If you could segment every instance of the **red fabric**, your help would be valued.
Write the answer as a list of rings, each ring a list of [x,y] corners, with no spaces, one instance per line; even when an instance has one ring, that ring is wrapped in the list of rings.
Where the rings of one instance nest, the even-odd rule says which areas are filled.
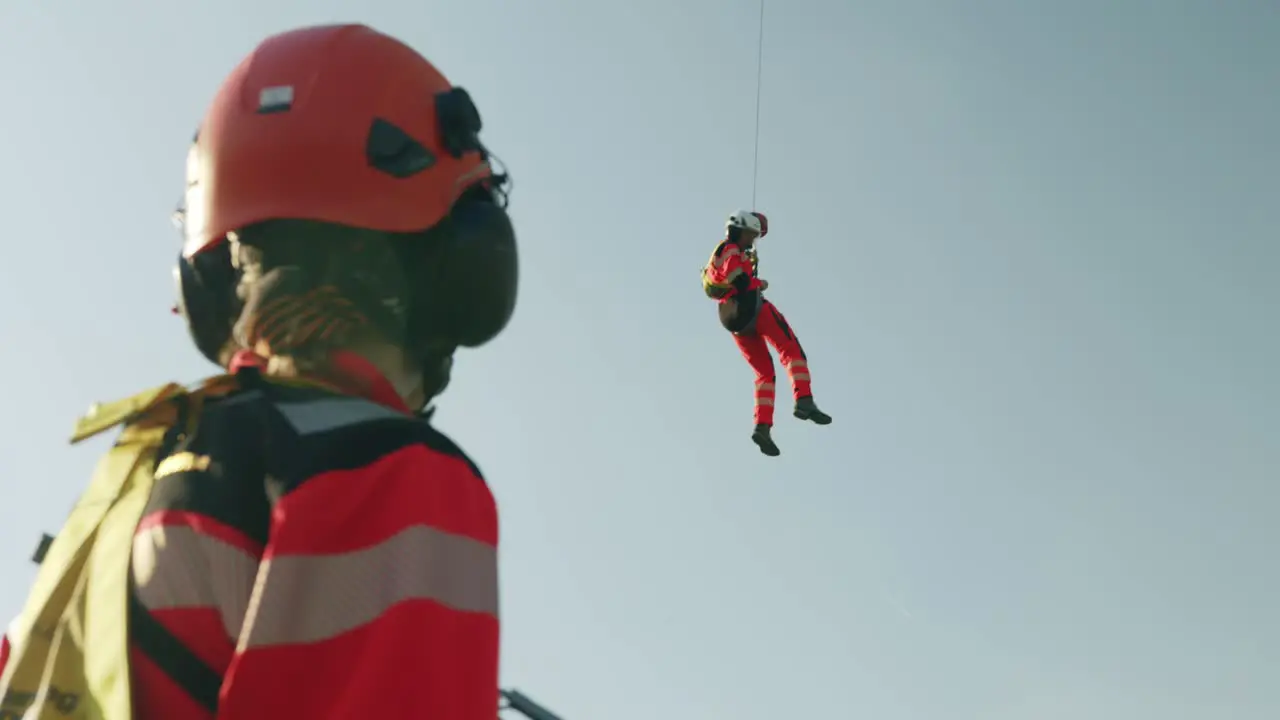
[[[149,614],[206,665],[224,675],[234,656],[237,638],[229,632],[223,618],[228,591],[219,587],[241,589],[246,597],[254,579],[252,567],[263,551],[263,547],[238,529],[195,511],[159,510],[146,514],[140,522],[135,537],[135,554],[138,547],[155,543],[148,554],[155,558],[154,578],[173,578],[167,582],[183,582],[196,588],[198,604],[179,607],[148,608]],[[136,720],[215,720],[215,716],[203,708],[148,657],[133,647],[130,653],[134,707]],[[247,576],[235,577],[218,559],[152,539],[148,532],[157,528],[194,531],[198,535],[239,551],[249,558]],[[214,482],[214,478],[200,478]]]
[[[139,523],[136,532],[140,533],[155,526],[189,527],[204,535],[241,550],[246,554],[260,558],[263,552],[263,546],[238,529],[196,512],[171,510],[148,513]]]
[[[451,720],[492,720],[497,712],[499,623],[495,616],[459,611],[429,600],[409,600],[391,606],[378,617],[336,637],[300,644],[251,647],[235,656],[225,678],[219,720],[298,717],[321,720],[366,717],[441,718]],[[324,557],[364,549],[416,525],[433,527],[495,545],[498,531],[496,508],[486,484],[478,481],[464,462],[414,444],[361,470],[332,472],[315,478],[277,504],[273,515],[271,540],[264,557],[277,561],[288,556]],[[322,602],[340,603],[344,598],[317,598],[315,585],[295,578],[289,585],[273,585],[270,571],[259,577],[260,615]],[[431,567],[432,556],[401,558],[407,568]],[[343,588],[341,593],[360,593],[359,588]]]
[[[407,414],[413,414],[402,397],[392,384],[373,363],[353,352],[347,351],[334,351],[330,358],[333,368],[338,374],[351,380],[350,386],[346,388],[358,395]]]
[[[264,369],[267,363],[266,359],[249,350],[241,350],[234,354],[228,366],[229,372],[234,373],[240,370],[248,368],[253,368]]]
[[[147,611],[204,662],[223,676],[218,714],[207,713],[150,658],[131,652],[136,720],[340,720],[385,717],[494,720],[498,707],[499,621],[494,613],[461,609],[418,595],[377,606],[391,591],[368,578],[335,582],[332,568],[354,552],[373,552],[423,528],[469,539],[489,552],[462,564],[444,561],[433,545],[395,544],[394,562],[408,574],[432,573],[434,582],[453,587],[471,585],[476,573],[496,578],[497,510],[491,491],[459,449],[415,419],[406,418],[400,430],[385,425],[390,441],[358,418],[312,434],[276,437],[275,447],[293,447],[305,462],[333,462],[332,467],[291,483],[262,515],[267,526],[212,517],[247,492],[266,500],[261,477],[239,477],[234,469],[258,467],[259,442],[248,438],[232,408],[204,420],[189,449],[212,457],[208,467],[161,478],[135,539],[135,549],[155,558],[152,580]],[[344,357],[335,361],[344,374],[359,377],[368,393],[407,413],[392,387],[359,357]],[[282,641],[280,636],[335,617],[351,619],[345,631]],[[182,600],[165,602],[165,583],[180,583]],[[244,618],[230,632],[227,621],[238,614]],[[317,403],[334,395],[317,390]],[[372,614],[351,610],[374,607]]]
[[[7,636],[0,636],[0,675],[3,674],[10,652],[10,645]]]
[[[463,460],[436,453],[421,445],[410,445],[364,468],[328,472],[314,477],[282,499],[273,510],[271,541],[264,554],[264,560],[279,555],[339,554],[374,545],[411,526],[424,525],[494,546],[498,541],[497,511],[492,496],[485,483],[477,481]],[[424,483],[422,477],[436,477],[440,478]]]
[[[347,351],[334,351],[330,359],[334,369],[344,380],[342,389],[408,414],[413,413],[392,384],[373,363],[353,352]],[[263,369],[267,368],[267,359],[249,350],[241,350],[234,354],[228,366],[228,372],[234,373],[241,369],[252,368]]]
[[[215,716],[206,710],[182,689],[171,681],[166,673],[143,653],[131,648],[129,660],[132,679],[134,714],[135,720],[215,720]]]
[[[770,346],[778,351],[779,359],[788,372],[795,398],[811,396],[810,380],[807,359],[799,341],[789,324],[777,308],[769,300],[763,300],[753,329],[733,336],[738,347],[756,375],[754,420],[758,424],[773,425],[776,373]]]
[[[717,253],[712,257],[705,271],[710,282],[719,285],[731,284],[736,277],[743,274],[750,278],[748,289],[759,289],[762,285],[761,281],[755,277],[751,263],[741,246],[727,241],[722,241]],[[737,293],[736,289],[719,300],[723,303],[734,297]]]
[[[500,628],[491,618],[464,616],[426,600],[400,603],[371,623],[318,645],[280,646],[256,651],[239,659],[225,688],[218,720],[261,720],[291,718],[346,720],[354,718],[437,718],[452,720],[492,720],[498,713],[497,647]]]
[[[426,599],[411,599],[391,606],[378,617],[345,633],[314,643],[267,646],[236,653],[215,606],[155,611],[151,614],[209,666],[225,674],[218,715],[206,712],[144,655],[132,651],[135,715],[138,720],[264,720],[292,717],[331,720],[365,717],[409,717],[490,720],[497,716],[499,622],[493,616],[457,611]],[[411,524],[423,524],[433,515],[446,515],[450,525],[467,528],[474,535],[496,537],[496,516],[483,488],[460,463],[432,462],[431,484],[422,481],[422,447],[392,461],[384,484],[359,471],[336,474],[321,488],[307,488],[303,503],[284,502],[276,515],[272,535],[283,540],[271,553],[289,549],[319,558],[363,547],[372,539],[390,535]],[[282,605],[301,611],[320,603],[341,602],[341,598],[317,596],[304,584],[275,588],[267,572],[260,614]],[[431,556],[404,557],[406,568],[429,566]],[[455,514],[437,503],[453,494]],[[363,486],[365,498],[356,498],[344,489]],[[420,468],[410,475],[402,472],[411,465]]]

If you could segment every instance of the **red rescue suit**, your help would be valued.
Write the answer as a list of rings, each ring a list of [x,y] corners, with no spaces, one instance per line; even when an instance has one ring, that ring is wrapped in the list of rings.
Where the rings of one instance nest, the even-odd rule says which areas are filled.
[[[756,375],[754,419],[757,425],[773,425],[776,377],[775,367],[769,347],[773,346],[787,372],[796,399],[811,396],[809,369],[804,351],[796,335],[780,311],[762,295],[762,283],[756,275],[753,258],[744,247],[727,239],[718,245],[704,272],[704,287],[722,290],[714,294],[719,303],[719,317],[722,325],[731,332],[737,345]]]

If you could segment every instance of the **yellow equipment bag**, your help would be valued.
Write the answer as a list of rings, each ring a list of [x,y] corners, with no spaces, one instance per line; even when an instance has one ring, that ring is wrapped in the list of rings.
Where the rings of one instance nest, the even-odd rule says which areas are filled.
[[[193,391],[171,383],[113,403],[96,405],[78,422],[70,442],[75,444],[122,425],[123,429],[114,445],[97,464],[92,480],[45,554],[24,610],[11,627],[11,653],[0,679],[0,720],[132,720],[129,662],[129,570],[133,537],[151,493],[156,467],[162,453],[183,433],[192,431],[203,400],[211,394],[225,394],[237,386],[233,377],[225,376],[209,380]]]

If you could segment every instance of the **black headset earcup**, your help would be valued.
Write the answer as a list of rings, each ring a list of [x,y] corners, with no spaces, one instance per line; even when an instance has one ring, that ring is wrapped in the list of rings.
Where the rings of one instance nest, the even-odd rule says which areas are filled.
[[[477,347],[490,341],[506,327],[514,313],[518,291],[518,255],[514,227],[505,209],[485,196],[464,199],[456,205],[447,219],[431,230],[423,240],[420,270],[424,276],[415,287],[412,333],[429,342],[464,347]]]
[[[236,274],[231,262],[229,244],[224,242],[189,259],[180,255],[174,273],[177,286],[178,310],[185,320],[194,343],[202,354],[214,364],[221,365],[220,356],[231,337],[235,314],[234,293]]]

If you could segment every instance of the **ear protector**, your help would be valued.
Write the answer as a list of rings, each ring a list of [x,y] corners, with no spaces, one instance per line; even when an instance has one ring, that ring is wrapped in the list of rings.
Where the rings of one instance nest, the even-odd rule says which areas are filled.
[[[230,243],[223,241],[189,259],[180,254],[174,273],[177,289],[177,310],[184,318],[193,341],[199,351],[213,363],[221,366],[220,354],[230,340],[234,324],[238,316],[238,304],[235,293],[239,275],[231,262]]]
[[[433,353],[429,348],[478,347],[495,338],[509,323],[515,309],[518,292],[518,257],[515,231],[506,209],[510,176],[496,173],[466,190],[444,218],[426,231],[404,234],[399,240],[410,292],[407,324],[411,350],[427,361]],[[180,253],[175,271],[179,310],[200,353],[221,367],[220,355],[230,341],[242,307],[235,294],[240,275],[232,261],[229,242],[223,241],[189,258]],[[490,155],[477,136],[481,128],[480,115],[465,89],[456,87],[435,97],[441,148],[455,157],[478,151],[487,161]],[[393,176],[402,176],[406,157],[427,150],[406,135],[399,134],[400,148],[389,154],[385,142],[376,142],[375,134],[386,136],[388,123],[376,119],[371,126],[367,154],[371,166]]]

